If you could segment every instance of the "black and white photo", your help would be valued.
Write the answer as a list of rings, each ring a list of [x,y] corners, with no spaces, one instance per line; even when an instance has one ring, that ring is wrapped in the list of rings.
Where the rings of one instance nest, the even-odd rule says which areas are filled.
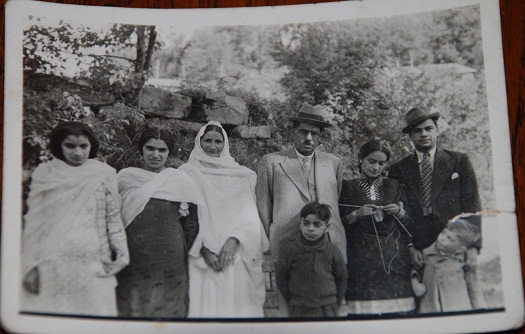
[[[1,320],[7,330],[42,333],[80,331],[129,332],[278,331],[329,329],[333,331],[446,333],[506,330],[523,320],[523,300],[498,6],[498,0],[447,0],[438,4],[407,0],[372,0],[277,7],[169,10],[108,8],[19,1],[6,4],[6,61],[2,249]]]

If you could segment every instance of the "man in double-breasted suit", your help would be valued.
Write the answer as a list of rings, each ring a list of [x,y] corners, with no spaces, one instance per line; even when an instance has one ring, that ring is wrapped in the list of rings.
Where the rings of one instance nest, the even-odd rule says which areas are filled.
[[[292,137],[293,147],[284,151],[268,154],[263,157],[258,165],[256,195],[259,214],[270,241],[270,251],[274,260],[278,254],[280,244],[295,236],[299,233],[300,211],[309,202],[316,201],[330,205],[332,213],[328,233],[330,241],[339,248],[346,261],[346,239],[344,229],[339,216],[338,200],[342,182],[342,161],[332,154],[317,151],[316,147],[319,142],[319,136],[322,129],[332,125],[324,119],[324,112],[322,106],[314,106],[304,103],[296,116],[288,117],[293,123]]]
[[[405,116],[406,126],[402,131],[407,134],[413,143],[416,151],[390,167],[389,177],[396,179],[403,185],[406,193],[407,201],[405,208],[415,222],[408,227],[414,239],[410,249],[413,263],[420,267],[423,263],[422,250],[432,244],[450,219],[463,213],[476,213],[481,211],[481,206],[476,175],[468,156],[463,153],[448,150],[438,147],[437,142],[439,134],[439,128],[437,124],[440,114],[420,108],[413,108]],[[471,267],[476,267],[479,245],[467,251],[467,262]],[[429,161],[429,176],[430,190],[425,181],[425,158]],[[481,228],[481,220],[479,216],[472,216],[467,219]],[[425,191],[429,192],[426,201],[425,197]]]

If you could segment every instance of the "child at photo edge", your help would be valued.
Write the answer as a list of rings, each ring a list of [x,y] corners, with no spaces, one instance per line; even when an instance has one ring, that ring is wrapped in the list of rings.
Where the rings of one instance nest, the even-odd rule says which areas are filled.
[[[415,296],[420,297],[418,313],[438,313],[445,312],[466,311],[486,308],[484,297],[476,275],[465,263],[466,250],[477,242],[481,238],[480,230],[477,226],[464,219],[458,219],[448,223],[434,243],[423,251],[424,263],[425,265],[421,283],[420,274],[413,270],[411,282]]]
[[[312,202],[302,208],[300,215],[300,230],[295,238],[290,242],[282,246],[276,265],[276,283],[289,307],[290,317],[298,318],[313,317],[337,317],[339,313],[339,308],[344,299],[347,282],[347,271],[343,257],[338,248],[331,243],[326,232],[330,224],[331,210],[329,205]]]

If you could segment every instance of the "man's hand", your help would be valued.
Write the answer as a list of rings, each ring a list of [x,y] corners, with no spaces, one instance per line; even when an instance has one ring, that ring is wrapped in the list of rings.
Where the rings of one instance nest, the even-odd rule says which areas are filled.
[[[409,249],[411,260],[413,265],[418,269],[422,268],[424,265],[423,255],[421,251],[420,251],[414,247],[409,247]]]
[[[416,277],[413,277],[411,281],[413,291],[416,296],[417,297],[421,297],[425,294],[427,290],[425,284],[421,283]]]

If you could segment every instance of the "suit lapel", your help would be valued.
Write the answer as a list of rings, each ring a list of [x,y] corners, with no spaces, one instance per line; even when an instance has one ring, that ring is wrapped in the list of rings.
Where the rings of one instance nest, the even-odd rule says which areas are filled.
[[[280,164],[282,169],[292,182],[298,189],[306,198],[311,198],[307,188],[303,172],[300,163],[296,154],[293,148],[288,151],[286,155],[284,160]]]
[[[326,184],[325,176],[330,175],[326,172],[324,170],[328,164],[326,159],[322,159],[322,153],[316,152],[314,155],[314,169],[315,185],[316,197],[318,201],[322,201],[322,185]]]
[[[433,170],[432,187],[432,202],[436,199],[440,193],[447,180],[450,176],[454,167],[454,161],[452,157],[447,153],[443,150],[438,148],[435,158]]]
[[[407,167],[406,169],[408,176],[406,179],[411,185],[411,188],[414,189],[421,202],[422,194],[422,183],[420,170],[416,152],[414,153],[407,162]]]
[[[325,182],[324,176],[329,175],[323,171],[327,164],[326,159],[322,159],[321,157],[321,153],[317,152],[315,152],[314,157],[314,166],[315,188],[315,193],[318,201],[321,201],[322,197],[321,190],[321,185],[325,184],[326,180]]]

